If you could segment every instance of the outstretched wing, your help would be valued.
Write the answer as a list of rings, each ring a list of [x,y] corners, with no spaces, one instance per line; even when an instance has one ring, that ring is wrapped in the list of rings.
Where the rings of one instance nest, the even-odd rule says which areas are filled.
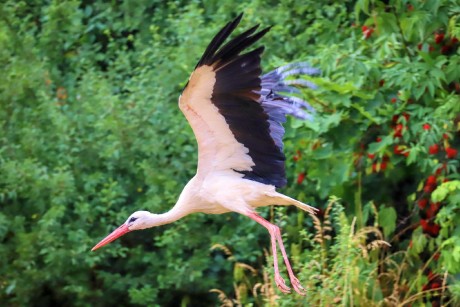
[[[307,66],[281,68],[261,77],[260,57],[265,47],[260,47],[246,53],[240,54],[267,33],[269,28],[256,32],[258,25],[237,36],[224,45],[223,43],[241,21],[241,15],[229,23],[213,38],[193,72],[179,100],[179,106],[192,128],[197,139],[199,156],[197,173],[205,174],[211,172],[235,172],[248,179],[280,187],[286,185],[285,170],[285,157],[282,151],[282,138],[284,131],[282,125],[287,113],[302,118],[306,113],[302,110],[309,106],[299,98],[283,96],[276,91],[290,92],[294,91],[284,80],[289,71],[296,73],[303,73]]]

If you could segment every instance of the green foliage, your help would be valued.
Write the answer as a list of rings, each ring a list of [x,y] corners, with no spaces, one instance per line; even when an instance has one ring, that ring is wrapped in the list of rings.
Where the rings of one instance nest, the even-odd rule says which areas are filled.
[[[139,1],[138,5],[98,1],[90,3],[76,1],[47,3],[39,1],[32,3],[10,1],[1,7],[1,38],[5,46],[0,52],[0,60],[6,71],[1,77],[1,106],[0,117],[2,126],[0,170],[0,191],[2,226],[0,300],[20,305],[38,304],[83,305],[93,302],[104,302],[97,305],[166,303],[191,297],[201,297],[204,302],[214,299],[207,291],[215,284],[231,284],[231,275],[225,267],[213,267],[214,258],[209,252],[212,236],[204,234],[183,240],[184,234],[201,233],[202,225],[208,224],[208,231],[222,241],[225,236],[218,236],[227,217],[193,216],[182,222],[153,231],[135,234],[98,253],[89,253],[90,248],[104,235],[121,223],[133,210],[144,209],[160,212],[172,207],[185,181],[192,176],[196,167],[195,140],[175,103],[189,74],[209,39],[221,23],[208,27],[194,21],[204,19],[196,4],[182,5],[154,3]],[[251,258],[250,243],[241,242],[241,254]],[[190,24],[196,24],[201,37],[192,34]],[[227,20],[232,16],[221,14],[221,20]],[[261,253],[256,250],[252,255],[253,260]]]
[[[417,1],[394,0],[320,1],[281,0],[275,3],[260,0],[238,4],[228,1],[22,1],[5,0],[0,7],[0,126],[0,302],[13,305],[216,305],[219,296],[248,305],[321,305],[336,304],[349,305],[446,302],[459,297],[460,252],[458,167],[460,94],[459,9],[457,0]],[[266,71],[290,61],[308,61],[324,73],[315,81],[321,89],[303,93],[316,110],[313,122],[288,120],[285,142],[289,186],[283,192],[324,210],[312,219],[293,208],[277,208],[268,215],[281,226],[299,277],[308,289],[308,297],[282,296],[273,286],[269,264],[263,251],[269,244],[267,232],[257,224],[234,214],[218,216],[193,215],[172,225],[131,234],[94,254],[89,249],[135,210],[165,211],[173,205],[183,185],[196,169],[196,148],[193,135],[177,106],[177,99],[201,53],[220,26],[243,11],[243,29],[255,23],[274,26],[262,42],[266,47],[263,63]],[[323,208],[331,194],[340,197],[342,205]],[[227,246],[230,253],[210,247],[218,244]]]
[[[278,306],[359,306],[367,304],[373,306],[402,306],[415,302],[421,302],[421,298],[427,295],[426,293],[416,293],[417,285],[424,281],[424,277],[419,273],[405,274],[404,270],[410,265],[407,254],[403,252],[386,256],[381,252],[389,249],[390,245],[382,239],[383,235],[376,224],[358,229],[355,218],[351,223],[344,213],[344,209],[337,199],[332,198],[328,203],[323,221],[314,216],[315,233],[300,232],[300,241],[307,247],[294,259],[300,273],[299,277],[304,281],[309,290],[308,294],[304,297],[293,295],[287,296],[280,299],[272,288],[273,281],[269,280],[266,276],[273,276],[272,268],[268,269],[269,274],[263,274],[263,283],[256,283],[250,277],[254,275],[253,271],[241,271],[247,279],[242,278],[236,279],[236,298],[231,299],[221,291],[214,291],[220,293],[219,298],[224,305],[235,304],[245,306],[251,302],[246,295],[252,291],[257,305]],[[233,269],[237,271],[238,262]]]
[[[432,196],[433,202],[439,202],[446,201],[446,206],[441,210],[437,216],[437,221],[441,226],[440,234],[437,240],[442,249],[441,259],[440,260],[447,271],[453,274],[457,274],[460,273],[460,226],[458,222],[460,215],[460,181],[456,180],[454,181],[446,182],[441,185],[433,192]]]
[[[379,214],[379,225],[383,228],[383,232],[385,237],[389,237],[391,233],[395,230],[396,226],[397,213],[393,207],[384,207],[383,205],[380,209]]]
[[[370,227],[356,229],[355,218],[351,224],[344,213],[343,207],[336,200],[332,199],[328,206],[322,224],[318,219],[314,219],[317,232],[314,236],[303,233],[304,240],[313,247],[306,250],[301,257],[304,262],[301,268],[301,278],[306,281],[310,293],[306,298],[292,297],[281,302],[280,306],[288,306],[297,305],[301,302],[305,305],[328,306],[336,304],[347,306],[352,306],[359,302],[359,304],[379,302],[383,300],[382,290],[378,280],[378,273],[377,250],[382,247],[386,247],[386,243],[382,239],[382,235],[378,228]],[[378,239],[367,244],[366,239],[369,233],[375,234]],[[332,240],[331,236],[332,232],[336,234]]]

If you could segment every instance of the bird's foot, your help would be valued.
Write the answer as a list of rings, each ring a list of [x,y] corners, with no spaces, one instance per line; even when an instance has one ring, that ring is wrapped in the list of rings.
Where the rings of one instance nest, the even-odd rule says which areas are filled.
[[[275,274],[275,282],[278,288],[284,293],[290,293],[291,290],[290,289],[285,283],[284,279],[278,274]]]
[[[306,294],[306,290],[302,287],[299,281],[296,277],[293,276],[290,280],[291,280],[291,283],[295,291],[299,294],[303,296]]]

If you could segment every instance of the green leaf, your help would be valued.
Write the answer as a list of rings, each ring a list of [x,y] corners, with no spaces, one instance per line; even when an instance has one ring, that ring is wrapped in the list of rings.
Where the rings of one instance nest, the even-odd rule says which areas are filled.
[[[453,181],[445,182],[438,186],[433,192],[431,196],[432,201],[435,202],[440,202],[444,200],[449,194],[453,194],[456,190],[460,190],[460,182],[459,180],[455,180]]]
[[[380,142],[374,142],[369,144],[369,152],[372,153],[377,153],[383,151],[383,149],[384,149],[393,143],[393,137],[391,136],[387,136],[383,138],[382,139]]]
[[[383,229],[384,235],[387,239],[391,233],[395,230],[396,224],[397,215],[395,210],[393,207],[389,207],[381,206],[379,210],[379,214],[378,218],[379,224]]]

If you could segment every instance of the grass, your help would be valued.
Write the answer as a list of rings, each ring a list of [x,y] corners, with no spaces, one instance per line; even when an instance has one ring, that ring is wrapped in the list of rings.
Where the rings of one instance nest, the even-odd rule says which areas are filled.
[[[323,219],[312,215],[314,233],[309,233],[304,230],[300,230],[303,249],[299,257],[292,259],[299,278],[307,290],[307,295],[303,297],[296,294],[284,295],[277,289],[273,280],[273,270],[271,266],[264,267],[260,270],[244,263],[236,261],[229,248],[221,244],[214,244],[211,249],[220,249],[234,264],[234,293],[230,295],[219,289],[211,289],[210,291],[217,294],[222,306],[384,306],[432,306],[431,301],[441,302],[441,306],[448,306],[452,301],[447,290],[447,272],[441,279],[443,283],[434,289],[424,289],[423,285],[429,283],[424,274],[428,266],[429,262],[415,269],[410,253],[405,251],[390,252],[390,245],[384,238],[378,224],[357,228],[356,219],[348,220],[338,199],[332,197],[327,205]],[[267,263],[271,263],[271,257],[266,250]],[[415,275],[408,272],[415,272],[416,279],[407,278]]]

